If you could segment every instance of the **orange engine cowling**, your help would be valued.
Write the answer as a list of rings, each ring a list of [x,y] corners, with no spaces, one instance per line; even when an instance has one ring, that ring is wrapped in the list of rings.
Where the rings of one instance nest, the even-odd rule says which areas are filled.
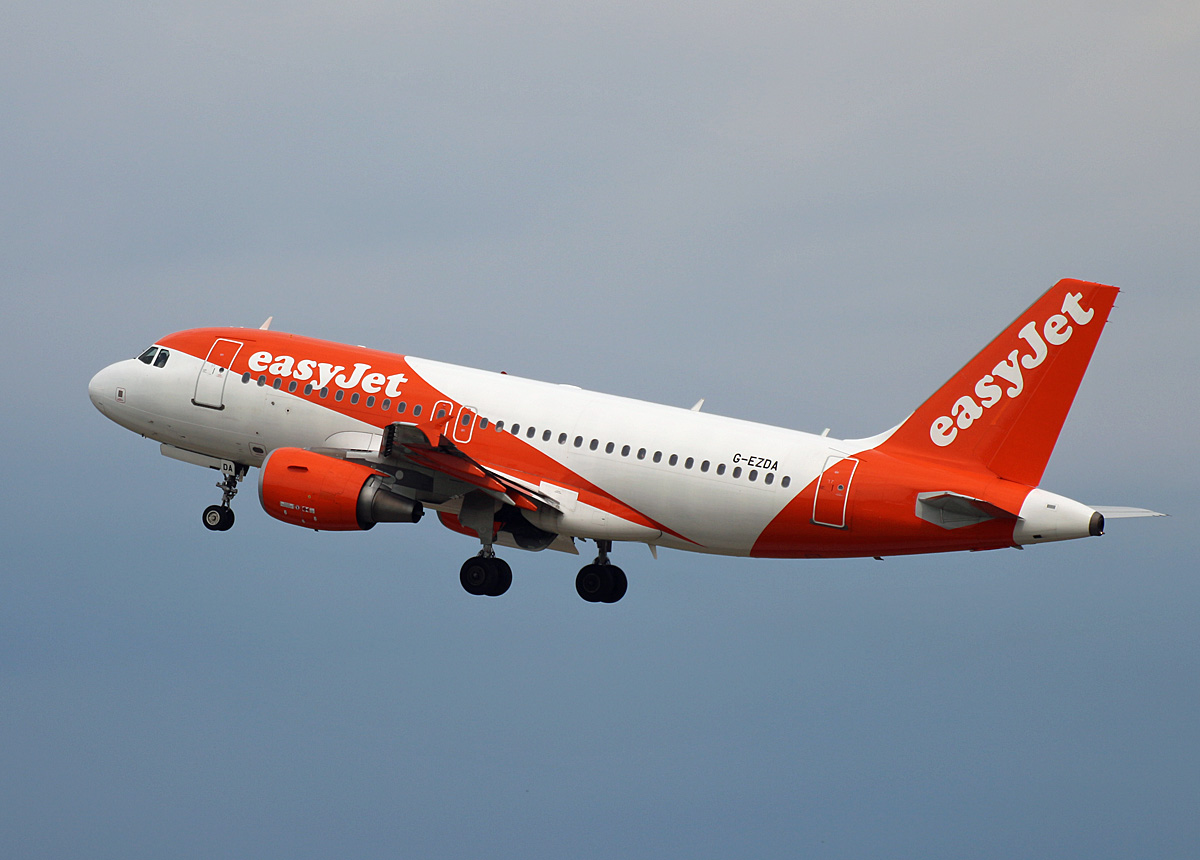
[[[271,452],[263,463],[259,483],[260,504],[269,515],[284,522],[316,530],[338,531],[371,529],[378,522],[417,522],[424,513],[422,503],[390,493],[378,473],[366,466],[296,448],[280,448]]]

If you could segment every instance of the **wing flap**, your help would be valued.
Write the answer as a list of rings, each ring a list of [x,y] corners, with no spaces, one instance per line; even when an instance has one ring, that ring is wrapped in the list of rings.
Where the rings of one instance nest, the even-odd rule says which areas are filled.
[[[539,510],[539,503],[553,506],[553,499],[534,490],[524,482],[489,468],[465,454],[434,426],[407,422],[396,422],[385,427],[377,449],[382,459],[405,462],[442,474],[454,480],[485,491],[502,501],[531,512]]]

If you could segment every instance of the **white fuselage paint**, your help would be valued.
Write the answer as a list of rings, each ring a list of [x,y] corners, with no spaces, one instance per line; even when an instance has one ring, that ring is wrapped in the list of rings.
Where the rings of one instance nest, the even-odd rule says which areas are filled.
[[[409,357],[407,363],[431,385],[490,420],[486,432],[494,432],[495,421],[521,425],[520,439],[688,540],[654,532],[614,518],[580,505],[555,520],[562,533],[579,537],[637,540],[677,549],[748,556],[759,534],[805,486],[817,478],[830,455],[852,456],[883,441],[888,434],[864,440],[844,440],[502,374]],[[280,447],[317,448],[336,445],[336,434],[353,434],[358,440],[379,434],[379,428],[303,398],[232,375],[226,380],[221,410],[194,405],[191,397],[203,361],[176,350],[165,368],[152,367],[132,358],[98,372],[89,388],[93,401],[106,416],[130,430],[168,445],[258,467],[269,452]],[[756,482],[746,479],[751,467],[742,462],[743,477],[731,478],[735,456],[775,465],[772,484],[765,484],[767,469],[759,468]],[[111,392],[122,386],[125,402],[117,404]],[[532,440],[523,433],[529,425],[538,429]],[[609,441],[617,447],[614,454],[604,453]],[[632,447],[629,456],[619,455],[624,444]],[[716,465],[724,463],[726,474],[716,475]],[[541,437],[546,428],[553,431],[549,442]],[[661,463],[652,462],[655,451],[663,453]],[[676,466],[667,465],[672,454],[680,459]],[[590,450],[591,439],[599,440],[598,451]],[[569,436],[566,445],[557,441],[562,432]],[[645,459],[636,458],[640,448],[648,450]],[[711,464],[707,473],[699,465],[707,459]],[[681,465],[690,456],[692,469]]]
[[[816,478],[830,453],[850,456],[882,442],[886,435],[866,440],[838,440],[783,428],[518,377],[410,357],[407,363],[434,387],[447,392],[485,417],[522,426],[522,439],[576,473],[674,531],[689,538],[695,545],[665,534],[654,542],[664,546],[734,555],[748,555],[758,535],[797,493]],[[762,469],[756,482],[730,478],[735,454],[777,461],[772,484],[766,485]],[[668,465],[670,455],[695,459],[692,469]],[[529,425],[538,430],[532,440],[523,435]],[[727,464],[726,475],[716,475],[716,465]],[[541,439],[544,428],[553,431],[549,442]],[[616,454],[604,453],[609,441],[615,444]],[[619,454],[626,443],[633,449],[628,457]],[[569,436],[566,445],[557,442],[560,432]],[[661,463],[652,462],[655,451],[663,453]],[[699,465],[708,459],[710,471],[702,472]],[[647,449],[646,459],[637,459],[638,450]],[[590,450],[591,439],[599,440],[598,450]],[[574,445],[577,436],[584,440],[580,448]],[[791,478],[787,488],[781,483],[784,476]]]

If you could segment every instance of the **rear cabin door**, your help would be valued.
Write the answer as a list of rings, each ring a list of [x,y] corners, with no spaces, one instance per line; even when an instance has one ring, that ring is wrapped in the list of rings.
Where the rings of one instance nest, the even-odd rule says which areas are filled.
[[[239,342],[225,339],[218,339],[213,344],[198,374],[193,401],[194,405],[217,409],[224,409],[223,394],[226,378],[231,373],[228,369],[233,363],[243,344]]]
[[[853,476],[858,464],[858,460],[837,455],[828,457],[817,485],[814,501],[812,523],[837,528],[845,528],[848,496]]]

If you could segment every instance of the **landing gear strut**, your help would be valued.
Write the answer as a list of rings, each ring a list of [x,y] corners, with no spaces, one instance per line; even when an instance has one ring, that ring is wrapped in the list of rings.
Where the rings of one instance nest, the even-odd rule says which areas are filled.
[[[497,558],[492,545],[496,536],[496,514],[500,503],[480,492],[472,492],[465,496],[458,514],[459,522],[479,536],[482,546],[478,555],[467,560],[460,569],[460,584],[469,594],[496,597],[505,593],[512,584],[512,572],[510,567],[503,559]]]
[[[512,571],[507,562],[491,553],[490,548],[485,548],[478,556],[468,559],[462,566],[460,572],[460,581],[463,587],[469,594],[496,597],[505,593],[512,584]]]
[[[626,576],[622,569],[610,563],[608,556],[612,544],[611,540],[597,540],[598,554],[594,562],[582,568],[577,575],[576,587],[580,597],[589,602],[616,603],[626,594],[628,584]]]
[[[238,492],[238,483],[243,479],[247,472],[247,467],[236,464],[229,463],[223,465],[222,471],[224,476],[223,480],[215,485],[222,490],[222,502],[218,505],[210,505],[204,510],[202,519],[206,528],[213,531],[224,531],[230,529],[234,523],[234,513],[230,505],[232,500]]]

